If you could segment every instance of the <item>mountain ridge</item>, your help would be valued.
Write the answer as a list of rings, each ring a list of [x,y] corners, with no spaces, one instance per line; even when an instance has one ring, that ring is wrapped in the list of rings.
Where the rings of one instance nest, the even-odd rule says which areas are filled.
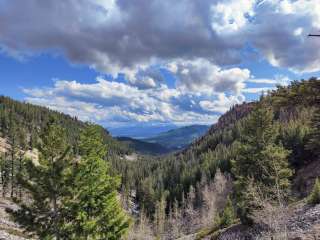
[[[136,139],[128,137],[116,137],[117,140],[125,144],[133,151],[139,154],[146,155],[161,155],[166,154],[172,151],[172,149],[165,148],[164,146],[160,145],[161,144],[147,142],[140,139]]]
[[[151,138],[147,138],[143,139],[144,141],[152,143],[156,143],[161,145],[167,148],[175,150],[181,150],[186,147],[194,141],[205,134],[208,130],[211,127],[207,125],[201,125],[196,124],[192,125],[186,126],[160,133],[160,134]]]

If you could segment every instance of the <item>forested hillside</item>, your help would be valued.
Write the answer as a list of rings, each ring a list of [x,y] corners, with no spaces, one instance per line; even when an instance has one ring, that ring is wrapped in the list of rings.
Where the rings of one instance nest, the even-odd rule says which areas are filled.
[[[125,144],[130,149],[140,154],[147,155],[152,155],[150,156],[158,155],[162,155],[173,151],[173,150],[157,143],[153,143],[147,142],[143,140],[135,139],[127,137],[117,137],[116,139],[121,142]]]
[[[219,228],[235,223],[239,218],[243,224],[251,224],[258,221],[256,214],[272,214],[264,207],[273,205],[273,211],[280,211],[277,207],[283,207],[308,195],[320,173],[319,168],[319,111],[320,81],[313,77],[312,79],[292,82],[288,87],[281,86],[261,97],[260,101],[234,106],[230,111],[223,115],[204,137],[195,142],[190,148],[178,154],[157,160],[140,162],[138,171],[143,179],[137,186],[136,199],[147,215],[154,215],[156,219],[160,211],[164,209],[169,213],[167,221],[155,222],[162,227],[155,232],[166,238],[172,238],[171,233],[176,237],[208,228],[208,219],[206,214],[211,211],[209,225]],[[221,195],[224,200],[229,196],[230,202],[221,203]],[[220,203],[213,206],[209,204],[216,201]],[[178,224],[182,225],[176,229],[171,228]],[[224,189],[218,190],[216,184]],[[306,169],[312,170],[306,175]],[[211,223],[217,221],[216,225]]]
[[[88,124],[78,120],[77,118],[43,107],[32,105],[33,104],[19,102],[4,96],[0,96],[0,137],[5,138],[9,141],[10,144],[15,144],[30,149],[35,148],[43,130],[50,120],[55,119],[57,123],[63,127],[66,131],[66,135],[68,143],[75,146],[78,140],[81,129],[85,128]],[[120,144],[111,137],[107,130],[101,127],[100,130],[103,135],[105,142],[110,148],[110,152],[115,154],[127,151],[124,146]]]
[[[316,207],[320,202],[320,184],[316,180],[320,175],[320,80],[312,79],[292,82],[289,86],[281,86],[261,97],[259,101],[234,106],[213,125],[206,135],[196,141],[187,149],[178,153],[157,157],[141,156],[133,160],[128,160],[120,154],[124,149],[104,131],[98,126],[82,123],[73,118],[42,108],[2,98],[1,109],[1,132],[13,149],[22,148],[24,141],[16,142],[14,133],[26,132],[24,139],[28,147],[37,146],[40,152],[40,168],[29,162],[25,164],[19,150],[2,157],[1,185],[4,193],[9,186],[15,187],[11,197],[22,200],[31,195],[34,205],[19,204],[24,212],[13,212],[13,216],[30,231],[44,237],[47,232],[40,227],[49,224],[52,228],[47,231],[49,235],[66,234],[74,239],[79,236],[91,236],[96,230],[102,237],[106,229],[101,229],[97,222],[92,223],[87,212],[81,210],[87,200],[100,199],[94,216],[100,219],[99,210],[106,216],[111,210],[103,205],[103,201],[116,205],[115,219],[121,223],[120,231],[115,231],[112,239],[176,239],[188,235],[190,239],[223,239],[224,234],[231,239],[235,229],[242,237],[233,239],[262,239],[257,237],[265,236],[277,239],[290,239],[303,228],[304,232],[311,231],[320,222],[309,214],[314,210],[314,216],[320,216]],[[56,159],[64,159],[56,170],[64,177],[55,180],[60,187],[58,193],[62,200],[59,206],[62,212],[67,211],[71,218],[70,222],[62,213],[59,225],[52,225],[45,221],[37,221],[40,231],[26,223],[26,212],[33,212],[36,220],[40,206],[45,211],[50,205],[38,206],[37,202],[51,197],[46,187],[38,189],[26,183],[26,177],[38,183],[50,175],[50,154],[56,154]],[[123,207],[133,220],[131,227],[113,197],[117,190]],[[109,200],[99,198],[113,185]],[[17,159],[18,168],[11,168],[12,159]],[[108,151],[120,153],[115,157],[108,156]],[[12,174],[7,169],[18,169],[18,175]],[[301,227],[301,218],[306,219],[308,225]],[[50,125],[51,114],[57,123]],[[87,187],[93,184],[97,191],[92,191]],[[80,192],[80,198],[76,200],[76,192]],[[77,229],[70,223],[79,224]],[[67,156],[64,151],[70,147]],[[83,177],[85,173],[89,174],[87,179]],[[72,190],[67,186],[76,186]],[[107,218],[111,223],[114,219]]]
[[[3,230],[26,237],[38,237],[43,240],[52,237],[56,239],[79,239],[84,236],[88,238],[119,239],[126,231],[131,220],[123,210],[118,198],[121,188],[121,179],[118,174],[118,170],[126,161],[123,157],[132,152],[126,146],[112,138],[104,128],[94,124],[81,122],[76,118],[45,108],[26,103],[22,103],[3,96],[0,99],[0,168],[1,190],[0,208],[2,215],[0,219],[0,237],[4,237]],[[25,228],[25,234],[15,225],[10,220],[3,211],[3,206],[7,206],[14,220]],[[89,198],[94,199],[94,204],[90,206]],[[19,207],[15,206],[12,202],[17,203]],[[86,210],[86,206],[92,210]],[[98,222],[94,225],[93,220]],[[102,220],[106,225],[102,225]]]

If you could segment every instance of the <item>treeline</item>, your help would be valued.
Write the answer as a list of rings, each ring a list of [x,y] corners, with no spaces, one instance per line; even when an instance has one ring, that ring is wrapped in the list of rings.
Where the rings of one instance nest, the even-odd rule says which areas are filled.
[[[19,146],[21,141],[26,148],[31,149],[37,148],[40,137],[44,129],[51,119],[55,119],[57,124],[65,128],[67,143],[75,147],[79,139],[81,129],[85,128],[89,124],[78,120],[77,117],[72,117],[63,113],[49,109],[45,107],[38,106],[28,103],[16,101],[8,97],[0,96],[0,137],[5,138],[9,141],[9,145],[17,140],[14,140],[20,138]],[[115,154],[115,155],[127,152],[129,149],[112,138],[106,129],[99,127],[105,143],[109,148],[109,154]]]
[[[27,103],[22,103],[3,96],[0,96],[0,175],[0,192],[3,197],[22,198],[22,192],[20,184],[18,182],[18,176],[22,171],[23,163],[23,159],[27,157],[37,160],[38,156],[39,144],[43,141],[42,137],[48,124],[54,118],[55,124],[63,128],[65,132],[65,141],[71,148],[72,153],[76,155],[79,154],[78,144],[81,131],[92,124],[81,122],[77,118],[43,107],[37,106]],[[113,166],[112,171],[115,172],[117,167],[123,165],[120,156],[131,152],[131,150],[126,146],[113,139],[103,127],[96,125],[98,131],[99,131],[108,150],[107,153],[109,160]]]

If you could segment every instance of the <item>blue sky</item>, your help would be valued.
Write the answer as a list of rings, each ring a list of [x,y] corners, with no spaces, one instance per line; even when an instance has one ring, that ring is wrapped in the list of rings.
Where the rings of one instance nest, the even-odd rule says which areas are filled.
[[[320,39],[311,39],[306,36],[311,32],[317,33],[320,29],[320,7],[317,0],[304,1],[300,0],[204,0],[200,2],[188,0],[174,2],[167,0],[139,0],[139,5],[127,0],[87,0],[45,1],[31,0],[27,3],[16,0],[0,0],[0,68],[2,76],[0,82],[0,94],[41,105],[73,115],[77,115],[80,119],[97,122],[109,128],[133,126],[164,126],[214,123],[220,115],[236,104],[257,99],[262,92],[273,89],[276,84],[285,85],[294,80],[314,76],[318,77],[320,72]]]

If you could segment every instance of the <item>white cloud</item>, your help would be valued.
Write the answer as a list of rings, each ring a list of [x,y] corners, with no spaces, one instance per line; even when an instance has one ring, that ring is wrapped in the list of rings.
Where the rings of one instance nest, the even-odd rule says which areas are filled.
[[[0,15],[0,51],[5,52],[16,58],[30,57],[34,54],[46,52],[63,55],[72,63],[87,65],[101,72],[111,74],[115,80],[108,81],[100,77],[94,84],[85,84],[74,81],[57,80],[52,88],[25,89],[28,100],[40,104],[78,116],[85,120],[108,121],[173,122],[212,122],[218,117],[212,113],[222,113],[234,104],[245,100],[242,94],[249,93],[256,94],[272,88],[276,84],[287,85],[291,80],[285,76],[258,79],[252,76],[249,69],[237,67],[247,46],[251,47],[273,66],[288,69],[298,73],[320,71],[320,39],[307,38],[307,34],[320,30],[320,7],[319,0],[205,0],[198,1],[190,0],[173,1],[167,0],[93,0],[37,1],[1,0]],[[162,70],[168,70],[177,80],[174,88],[168,86]],[[116,77],[123,73],[127,82],[118,82]],[[259,86],[248,87],[250,83]]]
[[[219,1],[215,4],[211,6],[212,20],[211,27],[219,34],[229,34],[234,32],[238,32],[244,27],[245,27],[248,22],[248,17],[254,17],[254,7],[256,3],[256,0],[227,0],[225,1]]]
[[[138,87],[123,83],[112,81],[108,81],[98,76],[96,83],[90,84],[84,84],[74,81],[56,80],[52,88],[47,88],[25,89],[24,91],[28,96],[26,100],[36,104],[43,105],[53,109],[77,116],[81,119],[94,121],[106,125],[113,124],[117,122],[171,122],[179,124],[194,122],[203,123],[212,123],[217,120],[217,115],[207,114],[199,109],[187,110],[182,108],[184,103],[176,100],[183,94],[175,89],[170,89],[165,85],[161,85],[160,87],[151,89],[139,89]],[[185,96],[187,98],[193,96]]]
[[[215,122],[220,114],[224,113],[234,105],[245,101],[244,94],[251,93],[257,94],[271,90],[275,86],[261,87],[247,87],[246,83],[264,84],[273,85],[279,84],[286,85],[290,80],[284,76],[276,76],[272,79],[256,79],[250,75],[250,70],[237,68],[222,69],[206,60],[202,59],[184,61],[178,60],[156,67],[141,69],[133,73],[134,78],[149,77],[152,84],[142,86],[130,80],[126,82],[119,82],[115,80],[108,80],[98,76],[95,83],[80,83],[74,80],[70,81],[55,79],[53,87],[27,89],[23,90],[28,96],[26,101],[46,106],[53,109],[77,116],[81,119],[97,122],[106,126],[113,126],[122,122],[133,123],[143,122],[148,123],[172,123],[180,125],[192,123],[211,124]],[[169,88],[163,76],[159,78],[162,68],[170,69],[177,79],[176,88]]]
[[[23,1],[15,0],[2,0],[3,6],[0,10],[0,45],[2,50],[18,58],[44,52],[54,52],[65,56],[73,63],[85,64],[98,70],[115,76],[119,73],[125,73],[132,82],[143,87],[155,87],[157,83],[153,77],[138,78],[133,74],[140,68],[170,62],[181,59],[185,61],[197,59],[205,59],[218,66],[241,63],[241,52],[246,44],[252,44],[273,66],[288,68],[296,72],[311,72],[320,70],[320,40],[306,37],[309,32],[320,30],[320,7],[319,0],[204,0],[200,1],[188,0],[177,1],[163,0],[140,0],[136,2],[129,0],[67,0],[63,1],[47,0],[40,3],[36,0]]]
[[[250,78],[250,71],[247,69],[234,68],[226,69],[222,69],[216,65],[205,59],[201,59],[189,60],[185,61],[181,60],[177,60],[169,63],[167,68],[172,71],[176,75],[178,79],[177,86],[178,89],[184,92],[193,92],[211,94],[215,93],[230,92],[234,94],[239,94],[244,87],[244,82]]]
[[[213,101],[209,101],[205,100],[204,101],[200,101],[199,104],[202,109],[206,111],[213,112],[224,113],[230,109],[233,105],[241,103],[245,100],[245,97],[242,95],[236,96],[232,96],[228,97],[223,93],[222,93],[218,95],[218,99]]]
[[[273,87],[261,87],[259,88],[249,88],[243,89],[243,91],[241,92],[246,93],[250,93],[255,94],[265,92],[267,92],[275,88]]]
[[[252,78],[251,78],[245,81],[248,83],[265,84],[280,85],[285,86],[289,84],[291,80],[291,79],[286,76],[282,75],[277,75],[273,77],[275,78],[266,79]]]
[[[274,67],[278,67],[287,68],[294,72],[300,73],[320,71],[320,43],[319,39],[313,39],[306,37],[309,33],[320,30],[320,7],[319,0],[311,0],[307,1],[301,0],[268,0],[255,9],[255,17],[252,24],[248,24],[245,31],[246,39],[254,45]]]

